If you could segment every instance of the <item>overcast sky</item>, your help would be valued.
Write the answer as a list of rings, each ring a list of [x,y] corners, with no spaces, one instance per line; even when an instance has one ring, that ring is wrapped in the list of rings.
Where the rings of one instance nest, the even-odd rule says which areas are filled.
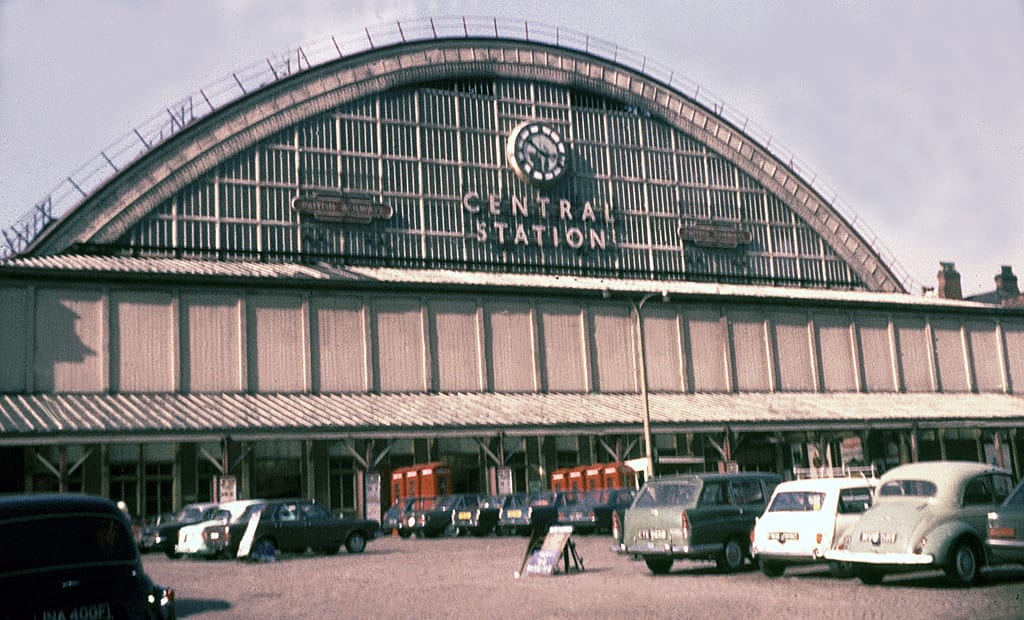
[[[1024,0],[854,1],[701,2],[600,0],[487,2],[483,1],[326,0],[97,0],[81,1],[0,0],[0,228],[9,227],[72,172],[166,106],[266,57],[336,36],[344,39],[380,23],[459,15],[513,18],[584,33],[628,49],[701,85],[702,94],[709,93],[812,169],[816,182],[833,190],[862,233],[866,227],[913,278],[913,288],[934,284],[940,260],[956,262],[966,295],[990,290],[1001,265],[1011,265],[1024,282]]]

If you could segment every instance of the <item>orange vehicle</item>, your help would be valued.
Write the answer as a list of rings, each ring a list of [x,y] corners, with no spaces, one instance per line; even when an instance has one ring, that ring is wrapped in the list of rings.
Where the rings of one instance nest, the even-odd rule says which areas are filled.
[[[392,471],[391,478],[392,504],[407,498],[420,497],[431,497],[449,494],[452,490],[452,471],[444,462],[430,462],[398,468]]]
[[[606,489],[635,488],[635,471],[629,466],[620,462],[573,466],[556,469],[551,476],[551,491],[584,491]]]

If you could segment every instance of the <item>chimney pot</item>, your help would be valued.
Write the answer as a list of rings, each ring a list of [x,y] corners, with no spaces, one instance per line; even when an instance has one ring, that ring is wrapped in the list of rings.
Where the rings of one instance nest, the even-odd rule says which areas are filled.
[[[938,285],[937,289],[939,298],[952,299],[962,299],[962,290],[961,286],[960,275],[957,271],[953,262],[940,262],[941,269],[939,270],[937,275]]]

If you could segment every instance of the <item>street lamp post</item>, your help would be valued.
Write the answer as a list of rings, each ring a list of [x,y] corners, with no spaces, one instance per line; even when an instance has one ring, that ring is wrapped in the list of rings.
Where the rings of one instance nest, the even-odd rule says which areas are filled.
[[[659,293],[649,293],[640,298],[638,302],[630,298],[635,318],[636,338],[637,345],[634,357],[634,374],[641,391],[643,411],[643,436],[646,461],[645,472],[646,479],[652,478],[654,474],[654,461],[653,444],[650,420],[650,413],[646,364],[644,331],[641,313],[644,305],[651,299],[660,295],[663,301],[668,301],[668,294],[666,290]]]

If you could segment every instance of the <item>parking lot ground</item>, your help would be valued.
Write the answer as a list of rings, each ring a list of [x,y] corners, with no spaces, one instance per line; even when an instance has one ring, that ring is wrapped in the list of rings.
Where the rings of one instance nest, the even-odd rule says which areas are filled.
[[[607,536],[573,536],[586,570],[580,573],[515,578],[528,544],[528,538],[508,537],[408,540],[388,536],[370,542],[364,554],[288,556],[268,565],[234,560],[170,560],[162,554],[145,554],[144,567],[156,581],[176,588],[179,618],[473,618],[609,618],[638,617],[875,618],[1024,618],[1024,567],[1000,567],[986,571],[984,583],[968,590],[947,587],[938,571],[888,577],[881,586],[866,586],[855,580],[834,580],[823,566],[789,569],[784,576],[771,580],[752,568],[730,575],[719,574],[712,563],[679,561],[669,575],[653,576],[643,563],[613,553]]]

